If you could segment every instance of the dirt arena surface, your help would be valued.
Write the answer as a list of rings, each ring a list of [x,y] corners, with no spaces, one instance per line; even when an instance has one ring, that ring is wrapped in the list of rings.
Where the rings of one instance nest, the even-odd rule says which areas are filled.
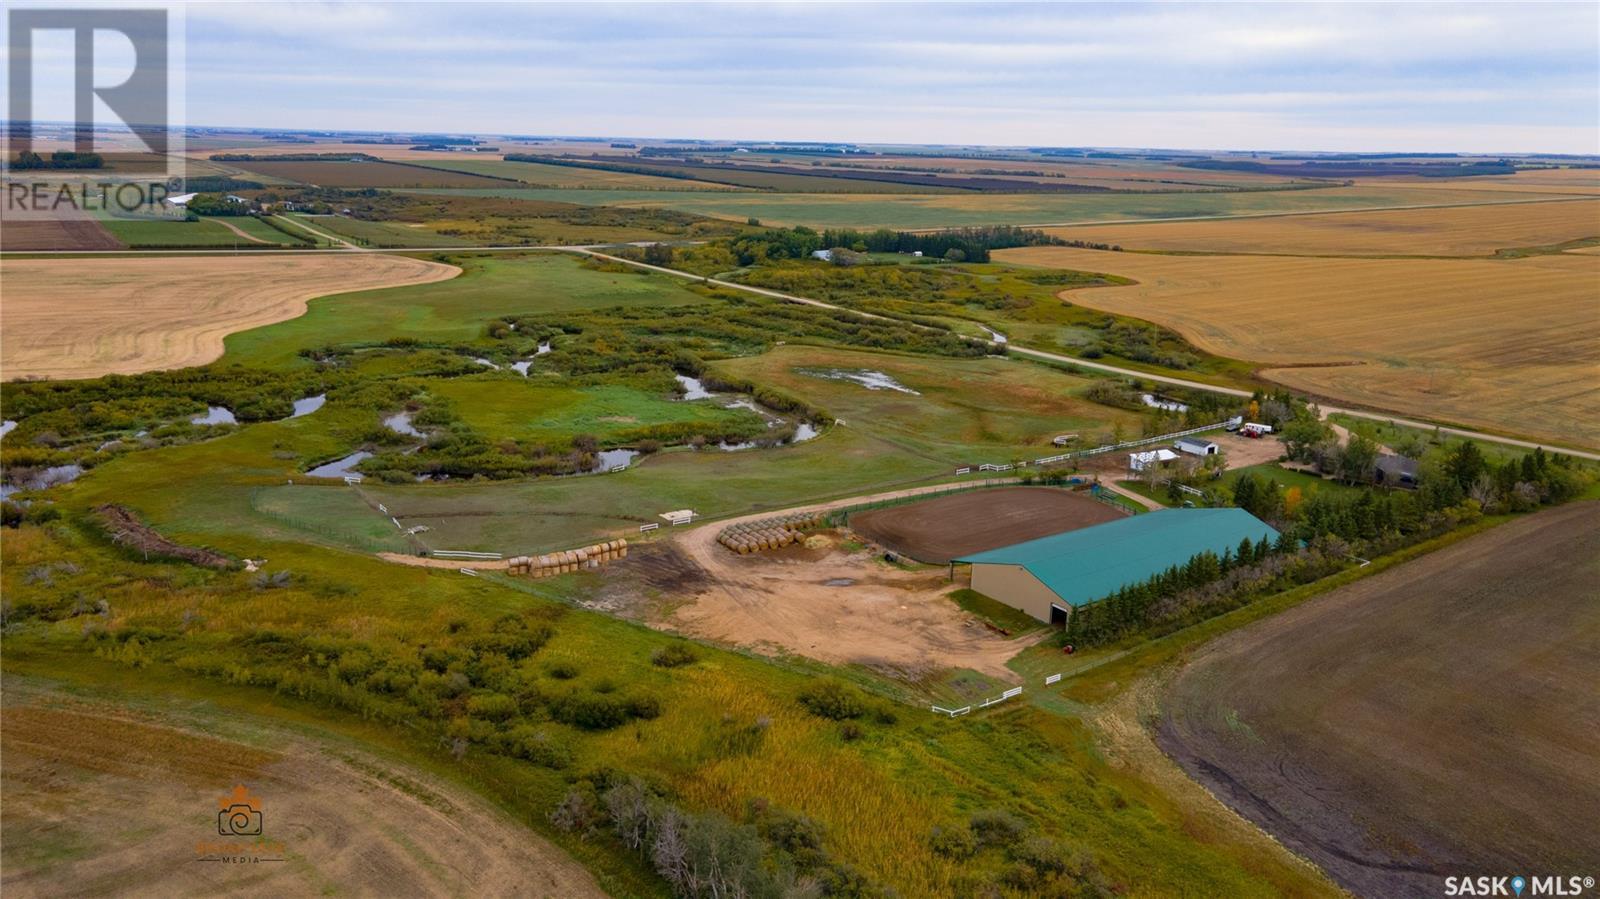
[[[460,273],[454,266],[389,254],[312,255],[274,252],[269,256],[165,256],[158,258],[0,259],[0,277],[5,283],[0,338],[3,377],[85,378],[200,365],[220,358],[227,334],[298,317],[311,299],[330,294],[441,281]]]
[[[591,874],[560,850],[480,799],[425,772],[367,753],[344,741],[326,742],[245,715],[197,722],[198,730],[175,728],[157,715],[18,685],[8,678],[0,739],[4,748],[3,891],[7,897],[82,896],[318,895],[603,897]],[[287,859],[249,863],[201,860],[201,844],[249,845],[254,838],[218,834],[219,801],[239,783],[260,799],[262,856]],[[250,731],[247,740],[216,735],[218,728]]]
[[[1600,829],[1585,825],[1600,805],[1600,609],[1600,503],[1582,502],[1522,518],[1311,601],[1207,644],[1174,678],[1164,697],[1158,740],[1166,751],[1214,794],[1361,896],[1440,895],[1446,875],[1485,872],[1589,875],[1600,854]]]
[[[850,528],[866,538],[928,564],[945,564],[953,558],[1123,518],[1123,513],[1086,495],[1052,487],[1011,487],[966,492],[850,515]]]
[[[1105,252],[1064,247],[1038,247],[998,251],[994,258],[1005,262],[1114,273],[1137,280],[1135,285],[1065,291],[1062,298],[1078,305],[1140,317],[1172,328],[1206,351],[1263,364],[1262,376],[1301,391],[1426,419],[1439,419],[1587,447],[1600,446],[1600,392],[1589,388],[1600,359],[1600,317],[1595,314],[1596,283],[1600,283],[1600,256],[1567,253],[1512,259],[1399,259],[1229,255],[1195,256]]]
[[[1600,236],[1600,199],[1487,206],[1451,207],[1248,218],[1228,220],[1081,226],[1049,230],[1061,238],[1109,243],[1131,249],[1152,249],[1209,253],[1390,256],[1399,255],[1486,256],[1506,248],[1548,246],[1582,238]]]

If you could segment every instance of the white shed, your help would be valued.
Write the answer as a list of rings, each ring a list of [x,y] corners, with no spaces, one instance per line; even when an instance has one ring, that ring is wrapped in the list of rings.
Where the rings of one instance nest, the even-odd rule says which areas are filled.
[[[1192,437],[1185,437],[1176,440],[1174,446],[1180,452],[1198,456],[1217,455],[1220,451],[1218,445],[1210,441]]]
[[[1167,449],[1158,449],[1149,451],[1139,452],[1129,454],[1129,470],[1136,472],[1144,471],[1147,467],[1158,466],[1177,459],[1177,453]]]

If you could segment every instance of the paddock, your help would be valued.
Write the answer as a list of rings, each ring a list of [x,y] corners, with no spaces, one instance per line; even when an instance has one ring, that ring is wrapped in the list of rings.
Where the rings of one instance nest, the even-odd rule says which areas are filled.
[[[1085,493],[1060,488],[1019,486],[968,491],[852,514],[847,523],[857,534],[919,562],[944,565],[954,558],[1119,519],[1126,513]]]

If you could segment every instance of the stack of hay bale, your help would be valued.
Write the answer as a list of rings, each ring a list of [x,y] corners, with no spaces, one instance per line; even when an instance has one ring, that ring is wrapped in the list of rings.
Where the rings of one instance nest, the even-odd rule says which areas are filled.
[[[536,556],[517,556],[508,561],[509,573],[541,577],[571,573],[581,570],[598,568],[601,564],[627,557],[627,540],[617,539],[577,549]]]
[[[780,548],[802,540],[804,531],[822,527],[826,518],[821,512],[805,512],[739,524],[723,529],[718,538],[718,542],[733,552],[744,554]]]

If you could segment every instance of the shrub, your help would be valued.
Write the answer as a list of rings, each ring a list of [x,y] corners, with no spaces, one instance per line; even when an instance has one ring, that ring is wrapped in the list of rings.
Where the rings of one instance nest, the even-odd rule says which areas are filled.
[[[808,687],[799,694],[798,702],[814,715],[832,720],[844,720],[858,718],[867,710],[858,691],[835,681],[824,680]]]
[[[551,665],[548,671],[551,677],[561,680],[569,680],[575,678],[579,673],[577,668],[569,663],[561,662]]]
[[[564,832],[587,835],[595,830],[596,826],[601,820],[600,811],[587,791],[575,787],[570,789],[558,806],[551,812],[549,817],[553,825]]]
[[[467,709],[472,716],[493,721],[504,721],[514,716],[518,711],[518,704],[512,697],[498,693],[472,695],[467,702]]]
[[[936,826],[930,834],[929,845],[933,852],[941,856],[955,860],[964,860],[975,854],[978,848],[977,841],[970,830],[965,828],[951,828]]]
[[[626,700],[625,707],[628,715],[634,718],[644,720],[651,720],[659,717],[661,710],[661,703],[655,696],[635,696]]]
[[[847,721],[841,727],[840,732],[841,738],[847,742],[853,742],[862,738],[865,732],[861,726],[853,721]]]
[[[551,716],[557,721],[588,730],[603,730],[616,727],[626,722],[630,713],[624,702],[615,697],[591,694],[573,693],[554,700],[549,707]]]
[[[652,653],[650,659],[653,665],[666,668],[674,668],[690,664],[697,660],[698,655],[690,645],[681,643],[677,643],[659,648]]]
[[[1024,820],[1012,812],[1002,809],[985,809],[974,813],[969,820],[970,831],[979,844],[985,846],[1001,845],[1018,840],[1028,831],[1028,825]]]

